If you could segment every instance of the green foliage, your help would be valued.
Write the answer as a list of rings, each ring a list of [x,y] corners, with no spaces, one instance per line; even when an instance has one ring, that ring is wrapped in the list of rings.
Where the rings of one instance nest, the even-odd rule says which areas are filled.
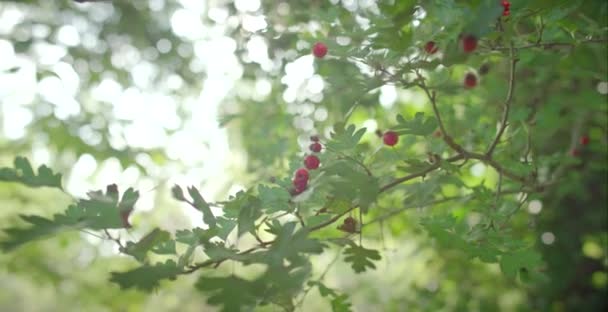
[[[196,288],[204,292],[211,293],[207,300],[211,304],[221,306],[223,307],[222,311],[233,312],[243,311],[247,307],[255,304],[259,297],[263,295],[260,288],[254,283],[238,277],[237,276],[219,277],[207,277],[203,276],[196,282]]]
[[[354,148],[359,142],[365,133],[367,129],[363,128],[356,130],[356,126],[352,124],[346,127],[342,124],[336,124],[334,127],[334,131],[332,135],[332,140],[326,143],[327,148],[338,151],[349,150]]]
[[[522,250],[514,252],[508,253],[502,255],[500,261],[500,265],[502,272],[506,275],[511,278],[516,278],[517,274],[522,271],[531,271],[537,267],[542,264],[541,255],[537,252],[533,250]]]
[[[312,281],[307,284],[310,286],[316,286],[318,289],[321,296],[331,298],[331,301],[330,301],[333,312],[347,312],[352,311],[352,306],[348,301],[348,296],[344,294],[341,294],[334,290],[326,286],[322,283],[317,281]]]
[[[137,243],[128,242],[121,252],[131,255],[140,262],[144,262],[148,251],[151,251],[158,254],[176,254],[175,246],[175,242],[171,240],[171,236],[170,233],[156,228],[142,238]]]
[[[605,81],[608,70],[605,20],[608,4],[598,1],[513,0],[507,17],[499,1],[382,1],[366,5],[332,1],[261,1],[261,8],[249,11],[229,1],[201,7],[176,1],[63,4],[33,0],[19,3],[6,2],[6,11],[19,17],[16,25],[6,22],[2,43],[21,60],[32,60],[38,84],[31,95],[2,93],[3,109],[30,117],[21,140],[0,134],[0,157],[11,160],[16,154],[51,155],[51,166],[65,172],[68,192],[78,173],[73,163],[115,164],[162,180],[158,166],[182,170],[178,158],[194,168],[215,158],[183,150],[189,136],[204,142],[206,152],[238,156],[236,170],[217,177],[198,177],[226,192],[237,187],[245,189],[222,201],[222,194],[202,194],[197,187],[171,187],[172,196],[202,213],[202,228],[180,224],[179,211],[155,194],[155,209],[135,214],[135,228],[129,222],[141,194],[130,187],[120,194],[116,185],[87,193],[88,198],[75,200],[61,213],[48,212],[53,203],[40,188],[31,194],[12,184],[63,189],[62,176],[42,164],[36,172],[26,157],[15,157],[13,168],[0,168],[0,204],[7,207],[0,244],[11,273],[52,276],[55,292],[62,294],[67,277],[50,255],[69,252],[77,237],[61,233],[79,231],[118,246],[123,258],[129,270],[114,264],[109,280],[121,287],[120,296],[157,290],[165,280],[202,272],[194,287],[224,311],[295,310],[315,286],[335,311],[368,310],[459,311],[574,310],[605,310],[606,275],[606,210],[596,208],[606,203],[606,126]],[[125,117],[124,100],[156,104],[158,94],[176,108],[151,123],[143,143],[132,140],[143,115]],[[307,190],[293,196],[293,172],[300,167],[312,134],[321,138],[320,168],[308,171]],[[207,108],[219,110],[218,126],[224,127],[231,144],[229,151],[215,150],[218,133],[210,131]],[[340,245],[342,257],[318,271],[329,250],[327,241]],[[384,146],[380,135],[389,128],[400,134],[398,146]],[[326,58],[312,58],[309,48],[317,41],[330,47]],[[470,34],[478,39],[476,51],[463,52],[461,38]],[[0,70],[2,81],[10,82],[22,70],[12,65]],[[59,100],[42,91],[59,85],[72,90]],[[332,274],[334,265],[350,266],[347,284]],[[464,74],[473,72],[479,80],[475,89],[462,86]],[[370,278],[380,259],[387,259],[387,272]],[[251,32],[249,18],[262,18],[267,27]],[[140,298],[133,306],[113,306],[109,309],[145,310]],[[74,278],[80,286],[91,287],[94,299],[102,287]],[[61,40],[74,29],[80,42],[70,45]],[[109,86],[121,95],[110,100],[99,97]],[[59,49],[58,57],[41,52],[46,45]],[[423,50],[430,40],[439,48],[435,54]],[[66,117],[64,112],[72,101],[81,105]],[[25,245],[55,235],[59,239]],[[128,96],[139,93],[152,95],[149,99]],[[209,36],[195,33],[210,26]],[[334,290],[323,281],[331,277]],[[20,98],[36,99],[22,105]],[[179,290],[180,300],[190,291]],[[201,26],[190,23],[202,17]],[[29,310],[10,306],[5,310]]]
[[[212,212],[210,207],[208,203],[204,199],[196,187],[192,186],[188,188],[188,192],[192,199],[192,202],[190,202],[184,197],[182,189],[178,185],[174,185],[172,189],[172,193],[175,199],[187,202],[202,213],[203,217],[203,221],[211,228],[216,227],[216,219]]]
[[[44,186],[62,189],[61,180],[61,174],[54,174],[51,169],[44,165],[41,165],[38,169],[38,174],[35,173],[28,159],[23,157],[16,157],[14,161],[14,168],[0,168],[0,181],[9,182],[17,182],[32,187],[40,187]]]
[[[365,272],[368,268],[375,269],[376,267],[373,261],[377,261],[381,259],[381,255],[377,250],[364,248],[364,247],[352,243],[344,249],[344,256],[345,254],[344,262],[350,262],[353,270],[357,273]]]
[[[110,281],[118,284],[123,289],[134,288],[145,291],[151,291],[160,286],[160,281],[165,279],[174,280],[182,270],[173,260],[168,260],[163,263],[157,263],[153,265],[145,264],[144,265],[132,270],[124,272],[112,272],[111,274]]]
[[[127,218],[139,196],[139,193],[130,188],[125,191],[119,202],[118,191],[115,185],[108,185],[105,195],[102,191],[93,191],[88,193],[89,199],[81,199],[75,204],[70,205],[63,214],[55,214],[52,219],[43,218],[38,216],[20,215],[21,220],[29,224],[29,228],[15,227],[8,228],[3,231],[9,236],[0,243],[1,248],[8,251],[31,241],[43,238],[50,235],[72,230],[89,229],[97,230],[108,229],[118,229],[130,227]]]
[[[425,118],[423,112],[417,112],[412,120],[406,120],[402,115],[397,115],[397,120],[398,124],[392,129],[400,135],[410,135],[425,136],[429,135],[437,129],[437,122],[435,118],[431,117]]]

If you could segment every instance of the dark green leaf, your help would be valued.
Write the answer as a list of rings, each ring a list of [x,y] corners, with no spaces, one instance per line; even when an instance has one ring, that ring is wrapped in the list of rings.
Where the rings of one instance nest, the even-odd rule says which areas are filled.
[[[153,265],[144,265],[135,269],[125,272],[111,272],[111,276],[110,281],[118,284],[123,289],[133,288],[144,291],[151,291],[159,286],[161,281],[164,279],[174,280],[181,270],[173,260],[168,260],[164,263],[157,263]]]
[[[24,157],[16,157],[14,160],[14,168],[0,168],[0,181],[13,182],[17,182],[32,187],[44,187],[42,186],[54,187],[62,189],[61,182],[61,175],[53,173],[51,169],[42,164],[38,169],[38,175],[35,174],[28,159]]]
[[[414,119],[410,120],[407,120],[400,115],[397,116],[397,120],[398,124],[392,129],[400,135],[409,135],[426,136],[432,134],[438,126],[435,117],[430,117],[424,118],[424,113],[419,112],[415,114]]]
[[[367,249],[361,246],[352,243],[344,250],[345,262],[351,263],[351,266],[356,273],[366,272],[367,268],[373,269],[377,268],[373,262],[382,259],[378,251],[371,249]]]
[[[188,191],[193,200],[193,206],[203,214],[203,220],[210,228],[214,228],[216,225],[216,219],[211,210],[209,205],[203,198],[196,187],[192,186],[188,188]]]
[[[173,241],[171,241],[171,235],[167,232],[156,228],[149,233],[141,239],[136,243],[131,242],[127,242],[124,249],[120,250],[123,252],[132,256],[141,262],[144,262],[147,252],[152,250],[153,248],[158,247]],[[175,250],[175,246],[173,242],[173,250]],[[167,247],[171,247],[165,245],[165,252]]]
[[[346,128],[344,128],[340,125],[336,125],[334,128],[334,132],[330,141],[326,143],[327,148],[333,150],[340,151],[352,149],[356,146],[366,131],[366,129],[362,128],[356,131],[355,125],[350,125]]]
[[[542,264],[542,256],[537,252],[533,250],[528,249],[518,251],[505,254],[501,256],[500,262],[500,266],[503,273],[510,278],[515,278],[520,270],[524,269],[530,271],[535,269]]]
[[[289,203],[290,195],[285,189],[277,187],[269,187],[261,184],[258,188],[259,198],[263,207],[268,214],[280,211],[284,211],[289,210],[288,201]]]
[[[247,308],[255,306],[258,299],[256,294],[262,291],[254,282],[242,279],[236,276],[232,275],[227,277],[213,277],[203,276],[196,282],[195,287],[199,290],[208,294],[207,302],[212,305],[222,306],[222,311],[231,312],[238,312],[247,310]]]

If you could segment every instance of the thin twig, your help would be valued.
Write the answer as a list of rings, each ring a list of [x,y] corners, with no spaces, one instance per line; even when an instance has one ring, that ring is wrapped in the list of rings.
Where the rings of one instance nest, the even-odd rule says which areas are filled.
[[[459,160],[465,159],[465,155],[457,155],[446,159],[442,159],[438,161],[434,164],[418,172],[410,174],[404,177],[398,178],[391,182],[381,187],[379,192],[381,193],[386,191],[402,183],[419,177],[423,177],[427,174],[441,167],[441,161],[446,161],[451,162]]]
[[[104,233],[106,234],[109,239],[117,243],[120,248],[121,251],[125,249],[124,245],[121,242],[119,238],[115,238],[111,235],[107,229],[103,229]]]
[[[428,98],[431,103],[433,111],[441,132],[442,133],[442,137],[446,144],[459,153],[462,154],[466,153],[463,147],[456,143],[450,135],[449,135],[443,122],[437,105],[436,96],[436,92],[430,90],[426,85],[422,76],[419,71],[415,71],[419,81],[418,86],[424,91]]]
[[[371,177],[373,175],[370,169],[361,161],[360,161],[354,157],[348,155],[330,148],[327,145],[325,146],[326,150],[327,150],[337,154],[341,157],[348,159],[354,162],[364,169],[366,171],[367,175]]]
[[[509,78],[507,95],[504,104],[503,112],[500,123],[500,127],[493,141],[489,147],[486,153],[490,158],[493,153],[495,148],[499,142],[507,126],[508,122],[509,113],[514,91],[515,81],[515,70],[516,64],[518,60],[515,58],[515,54],[512,41],[510,44],[510,63]]]
[[[338,261],[342,252],[343,247],[341,247],[336,254],[336,255],[332,260],[325,268],[321,275],[316,280],[316,281],[321,282],[335,263]],[[309,286],[304,292],[301,298],[296,305],[297,307],[301,307],[305,298],[312,288],[314,288],[313,286]]]
[[[608,43],[608,39],[586,39],[576,42],[555,42],[535,43],[521,46],[517,47],[514,47],[514,50],[519,50],[533,48],[542,48],[547,49],[555,47],[571,47],[571,48],[583,43]],[[501,51],[506,50],[510,50],[512,47],[495,47],[491,50]]]

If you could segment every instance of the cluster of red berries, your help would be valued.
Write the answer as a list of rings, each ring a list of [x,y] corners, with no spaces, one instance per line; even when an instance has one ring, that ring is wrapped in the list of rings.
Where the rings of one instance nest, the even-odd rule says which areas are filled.
[[[304,162],[305,168],[301,168],[296,171],[292,182],[294,187],[290,192],[293,196],[300,194],[306,190],[308,185],[309,175],[308,170],[313,170],[318,168],[320,164],[320,159],[315,155],[309,155],[305,157]],[[310,144],[309,149],[314,153],[319,153],[322,149],[322,145],[319,141],[318,136],[311,136],[312,143]]]
[[[502,0],[501,3],[504,9],[503,10],[503,16],[509,16],[510,14],[510,2],[506,0]]]
[[[584,147],[590,143],[590,138],[586,135],[584,135],[579,138],[579,144]],[[574,157],[576,157],[580,156],[580,150],[576,148],[574,148],[570,151],[570,155]]]
[[[475,36],[471,34],[461,35],[460,40],[460,46],[463,52],[467,53],[471,53],[477,48],[478,40]],[[469,89],[474,88],[477,84],[477,75],[469,71],[465,76],[464,82],[463,83],[465,88]],[[436,53],[439,49],[437,45],[434,41],[428,41],[424,46],[424,50],[427,54],[431,55]]]

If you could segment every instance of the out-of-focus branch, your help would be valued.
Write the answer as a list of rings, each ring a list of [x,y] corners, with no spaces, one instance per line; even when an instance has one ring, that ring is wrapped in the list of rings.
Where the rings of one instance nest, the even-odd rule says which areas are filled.
[[[503,112],[500,123],[500,127],[493,141],[489,147],[486,153],[487,156],[491,157],[493,152],[495,148],[499,142],[507,126],[511,103],[512,101],[515,83],[515,68],[517,61],[514,50],[512,41],[511,43],[510,52],[510,63],[509,78],[507,95],[504,104]]]

